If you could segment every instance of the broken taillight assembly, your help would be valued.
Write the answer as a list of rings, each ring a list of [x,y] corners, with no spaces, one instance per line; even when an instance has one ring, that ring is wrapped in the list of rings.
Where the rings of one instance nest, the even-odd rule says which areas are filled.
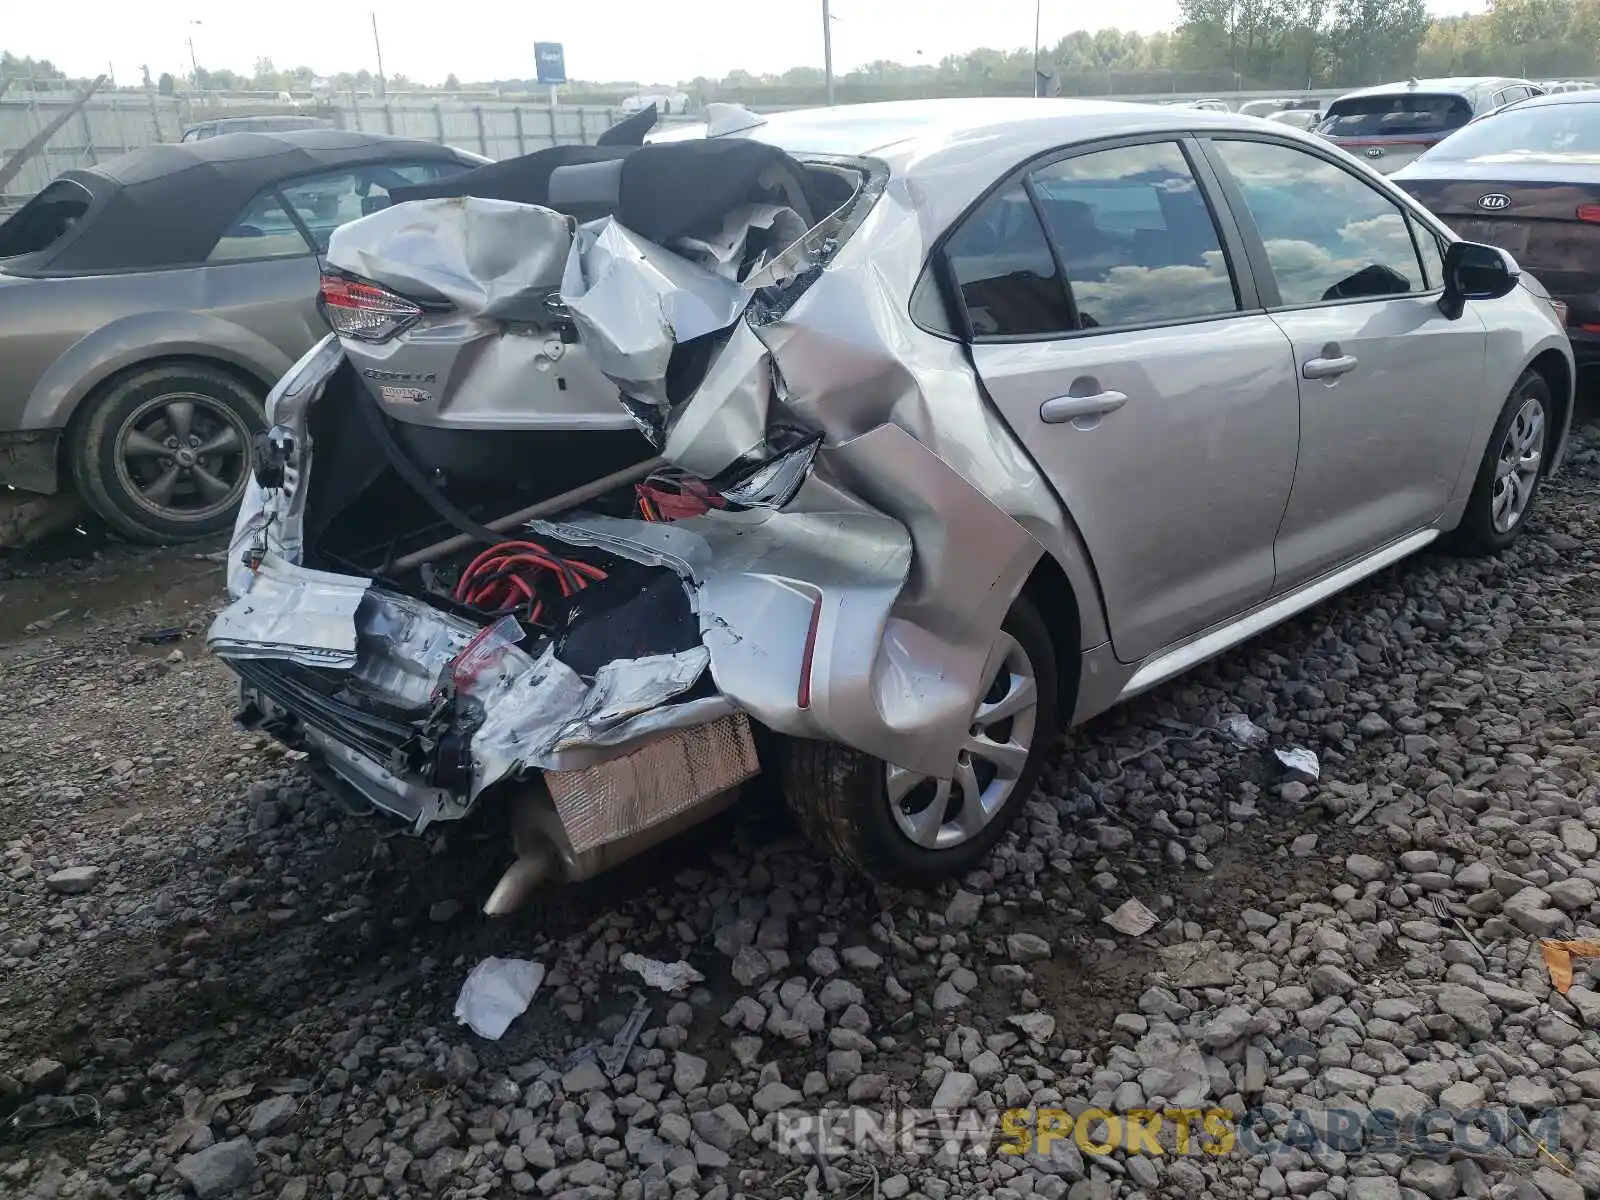
[[[724,501],[737,508],[782,509],[794,498],[809,475],[821,442],[820,434],[763,463],[730,482],[719,484],[717,491]]]
[[[324,274],[321,279],[319,305],[329,325],[337,334],[368,342],[381,343],[404,331],[421,318],[424,310],[414,302],[374,284],[334,274]]]

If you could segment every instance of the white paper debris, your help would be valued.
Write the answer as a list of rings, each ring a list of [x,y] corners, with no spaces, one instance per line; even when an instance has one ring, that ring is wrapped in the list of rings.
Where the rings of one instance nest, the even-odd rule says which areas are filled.
[[[478,962],[465,981],[453,1011],[457,1021],[468,1025],[476,1034],[490,1040],[498,1040],[516,1017],[526,1010],[545,975],[544,965],[526,960],[490,957]]]
[[[1290,772],[1304,776],[1314,781],[1320,778],[1320,770],[1318,757],[1313,751],[1300,747],[1277,748],[1274,752],[1281,764]]]
[[[1269,738],[1269,733],[1242,714],[1230,714],[1219,723],[1219,728],[1225,737],[1239,746],[1249,748],[1258,748],[1264,746]]]
[[[1132,937],[1142,936],[1157,925],[1159,918],[1137,899],[1128,899],[1114,912],[1103,918],[1104,922],[1120,933]]]
[[[679,992],[691,985],[704,980],[704,975],[685,961],[670,963],[652,959],[630,952],[621,956],[620,963],[623,968],[638,973],[647,985],[668,992]]]

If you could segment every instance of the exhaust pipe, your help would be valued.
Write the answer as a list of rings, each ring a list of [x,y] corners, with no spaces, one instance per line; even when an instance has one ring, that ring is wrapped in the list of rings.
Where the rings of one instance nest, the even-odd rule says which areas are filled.
[[[489,916],[504,916],[515,912],[525,904],[537,888],[552,876],[556,857],[548,843],[542,843],[519,853],[518,857],[503,874],[483,906],[483,913]]]

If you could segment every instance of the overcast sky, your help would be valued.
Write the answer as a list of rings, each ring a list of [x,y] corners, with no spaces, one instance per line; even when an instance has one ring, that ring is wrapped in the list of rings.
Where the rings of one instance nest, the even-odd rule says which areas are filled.
[[[326,0],[288,0],[226,5],[198,0],[84,0],[62,5],[0,0],[0,49],[52,60],[70,74],[87,76],[111,68],[118,82],[138,81],[141,63],[156,73],[188,71],[190,35],[200,66],[248,72],[257,57],[269,57],[282,69],[305,64],[321,73],[376,68],[370,14],[377,13],[386,71],[433,83],[453,72],[463,80],[533,76],[535,40],[564,42],[568,74],[574,78],[668,82],[743,68],[760,73],[822,63],[821,0],[505,0],[394,0],[377,7]],[[833,0],[835,68],[841,72],[879,58],[931,61],[982,45],[1006,48],[1032,46],[1035,0]],[[1079,27],[1117,26],[1147,32],[1172,27],[1177,0],[1122,0],[1114,5],[1041,0],[1041,38],[1046,44]],[[1453,12],[1466,6],[1462,0],[1430,0],[1430,8]]]

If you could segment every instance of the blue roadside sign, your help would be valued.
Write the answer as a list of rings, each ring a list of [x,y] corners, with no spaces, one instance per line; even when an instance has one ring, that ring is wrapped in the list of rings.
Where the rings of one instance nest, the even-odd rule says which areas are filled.
[[[561,43],[547,42],[535,42],[535,50],[538,82],[545,84],[563,84],[567,82],[564,61],[564,48]]]

